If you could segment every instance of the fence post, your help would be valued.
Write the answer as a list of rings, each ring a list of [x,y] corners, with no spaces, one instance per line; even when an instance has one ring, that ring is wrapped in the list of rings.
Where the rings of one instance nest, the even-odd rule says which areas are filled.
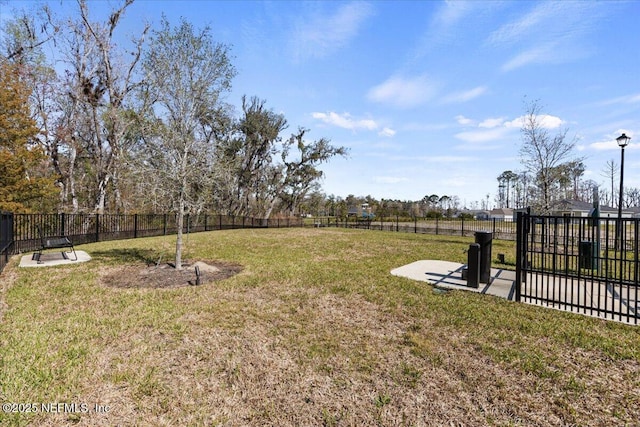
[[[436,217],[436,235],[440,234],[439,233],[439,218]]]
[[[134,214],[134,238],[137,238],[138,236],[138,213]]]
[[[64,236],[66,235],[65,230],[65,214],[63,211],[60,215],[60,233],[58,233],[62,236]]]
[[[96,213],[96,222],[95,237],[95,241],[98,242],[99,242],[99,238],[100,220],[100,214]]]
[[[417,217],[414,217],[414,233],[417,234]]]
[[[9,252],[11,244],[14,239],[14,214],[9,212],[0,212],[1,219],[0,220],[0,249],[6,249],[6,256],[8,257]]]
[[[496,226],[496,219],[494,216],[493,221],[493,227],[492,232],[495,236]]]
[[[518,211],[516,219],[516,259],[515,290],[515,301],[520,303],[521,299],[521,293],[523,258],[523,239],[525,235],[524,232],[524,217],[523,212]]]
[[[464,236],[464,216],[462,216],[461,219],[461,236],[465,237]]]

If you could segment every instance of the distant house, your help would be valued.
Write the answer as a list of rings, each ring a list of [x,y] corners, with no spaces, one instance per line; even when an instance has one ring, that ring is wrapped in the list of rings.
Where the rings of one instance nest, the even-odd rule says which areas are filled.
[[[494,219],[502,221],[512,222],[514,219],[514,213],[513,209],[509,208],[500,208],[498,209],[492,209],[490,212],[490,219]]]
[[[350,217],[363,218],[368,219],[372,219],[376,216],[372,212],[371,206],[367,203],[363,203],[358,207],[352,207],[354,206],[348,208],[347,216]]]
[[[588,202],[564,199],[554,203],[552,207],[551,215],[556,216],[588,217],[590,216],[593,210],[593,204]],[[607,206],[599,206],[599,218],[618,218],[618,209]],[[632,209],[623,209],[622,214],[622,218],[632,218],[635,214]]]
[[[485,210],[472,210],[466,209],[458,212],[455,216],[457,217],[466,216],[464,217],[469,217],[469,216],[476,220],[488,220],[489,218],[489,212]]]

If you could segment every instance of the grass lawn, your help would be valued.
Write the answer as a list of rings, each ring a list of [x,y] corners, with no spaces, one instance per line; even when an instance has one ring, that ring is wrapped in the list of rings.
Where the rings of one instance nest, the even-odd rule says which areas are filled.
[[[0,425],[69,425],[92,426],[133,425],[173,426],[202,425],[345,425],[349,426],[492,425],[638,425],[640,418],[640,328],[512,302],[466,291],[436,292],[431,286],[391,275],[389,270],[424,258],[464,262],[471,238],[335,229],[268,229],[219,231],[189,235],[186,258],[233,262],[245,267],[237,276],[202,286],[167,289],[132,289],[108,287],[101,282],[106,273],[139,261],[141,254],[150,259],[171,251],[174,236],[92,244],[78,247],[94,256],[89,263],[41,269],[19,269],[16,256],[0,276],[0,403],[75,404],[76,408],[60,406],[22,406],[9,409],[35,410],[39,413],[0,412]],[[493,253],[504,252],[513,263],[513,242],[495,241]]]

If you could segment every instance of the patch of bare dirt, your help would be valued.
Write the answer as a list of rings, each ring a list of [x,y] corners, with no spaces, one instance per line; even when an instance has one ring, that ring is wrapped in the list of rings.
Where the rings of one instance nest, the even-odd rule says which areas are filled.
[[[167,263],[156,265],[133,265],[113,267],[103,274],[101,282],[106,286],[120,288],[178,288],[188,286],[204,285],[231,277],[242,271],[242,266],[236,264],[210,260],[208,261],[198,261],[191,263],[183,263],[183,268],[179,270],[175,268],[173,264]],[[199,272],[199,281],[196,272],[196,267]]]

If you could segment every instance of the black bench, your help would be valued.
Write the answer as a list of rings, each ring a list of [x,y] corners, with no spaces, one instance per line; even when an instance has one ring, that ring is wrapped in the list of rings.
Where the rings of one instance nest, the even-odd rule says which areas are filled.
[[[70,251],[63,251],[61,252],[64,259],[71,259],[67,256],[67,252],[72,252],[75,258],[71,261],[77,261],[78,258],[74,248],[73,244],[67,236],[44,237],[41,229],[38,225],[37,228],[41,243],[40,247],[37,252],[33,253],[32,259],[37,261],[39,264],[43,263],[40,259],[43,250],[50,249],[59,249],[70,248]]]

